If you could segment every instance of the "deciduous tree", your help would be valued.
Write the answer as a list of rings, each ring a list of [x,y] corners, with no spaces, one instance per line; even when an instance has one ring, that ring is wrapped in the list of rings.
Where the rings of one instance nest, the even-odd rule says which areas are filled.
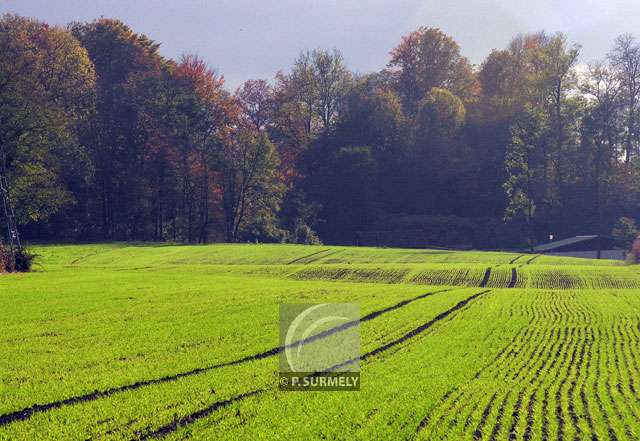
[[[394,76],[397,89],[409,111],[415,110],[417,105],[433,87],[447,89],[465,101],[473,101],[479,92],[478,84],[469,61],[461,55],[459,45],[450,37],[438,29],[423,27],[403,37],[401,43],[391,51],[391,59],[388,65]]]
[[[44,222],[63,209],[69,209],[77,200],[72,190],[80,190],[74,185],[85,181],[90,171],[85,151],[78,141],[77,129],[86,119],[92,105],[95,72],[86,52],[72,35],[64,29],[34,20],[12,15],[4,15],[0,20],[0,174],[7,176],[16,206],[19,223]]]

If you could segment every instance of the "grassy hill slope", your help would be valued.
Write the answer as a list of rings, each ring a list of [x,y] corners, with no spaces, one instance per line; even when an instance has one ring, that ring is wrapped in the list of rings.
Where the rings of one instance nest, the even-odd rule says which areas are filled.
[[[41,260],[34,273],[0,276],[0,322],[0,439],[146,439],[152,437],[210,439],[498,439],[637,439],[640,429],[640,276],[638,269],[615,262],[516,254],[286,245],[232,245],[96,244],[35,246]],[[357,392],[282,392],[277,385],[278,316],[280,303],[324,303],[357,302],[361,313],[361,390]]]

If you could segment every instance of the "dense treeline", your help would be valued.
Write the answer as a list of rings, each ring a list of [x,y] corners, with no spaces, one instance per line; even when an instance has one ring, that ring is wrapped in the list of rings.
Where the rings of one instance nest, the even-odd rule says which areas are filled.
[[[173,61],[160,56],[158,44],[116,20],[105,19],[59,27],[13,15],[4,15],[0,21],[0,173],[7,177],[19,225],[26,236],[36,239],[115,240],[228,241],[353,242],[362,230],[454,230],[449,242],[474,241],[476,246],[499,247],[541,240],[551,234],[610,233],[619,217],[640,217],[640,43],[626,34],[615,40],[608,58],[587,66],[578,64],[579,47],[569,43],[565,35],[540,33],[515,37],[506,49],[494,50],[480,66],[471,66],[454,40],[435,28],[421,28],[405,36],[392,52],[386,69],[365,75],[352,74],[338,50],[315,50],[303,53],[272,80],[249,80],[233,93],[225,89],[223,76],[192,54]]]

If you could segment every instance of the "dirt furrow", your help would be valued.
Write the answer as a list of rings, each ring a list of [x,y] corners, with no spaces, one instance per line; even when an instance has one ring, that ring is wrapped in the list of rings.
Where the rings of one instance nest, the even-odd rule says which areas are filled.
[[[524,389],[521,389],[518,395],[514,408],[512,415],[512,419],[508,434],[508,440],[512,441],[516,440],[517,436],[517,427],[519,423],[520,419],[520,410],[522,407],[522,402],[524,393]]]
[[[483,436],[483,431],[486,424],[494,403],[496,396],[495,392],[484,409],[482,413],[481,419],[475,429],[473,436],[474,440],[481,440]]]
[[[602,377],[601,361],[603,360],[602,353],[601,334],[599,329],[596,342],[598,342],[597,348],[596,371],[595,376],[596,380],[593,385],[594,395],[597,406],[607,426],[607,431],[611,441],[618,441],[618,436],[612,425],[611,418],[605,407],[598,389],[597,381]]]
[[[253,391],[235,396],[229,399],[216,402],[209,406],[192,413],[184,417],[178,419],[155,430],[141,435],[135,439],[140,441],[152,438],[160,438],[174,432],[180,428],[188,425],[213,413],[218,410],[240,401],[260,394],[266,391],[266,388]]]
[[[534,416],[536,400],[537,396],[537,391],[534,391],[532,395],[529,398],[529,402],[527,408],[527,418],[523,438],[524,441],[530,441],[533,433]]]
[[[495,422],[491,432],[489,440],[492,441],[497,441],[499,435],[502,429],[503,425],[502,421],[504,416],[505,410],[508,400],[510,396],[510,392],[507,392],[504,397],[498,409]]]
[[[470,392],[467,390],[462,390],[457,388],[449,392],[440,400],[441,404],[435,407],[440,413],[439,417],[433,421],[432,427],[441,427],[444,422],[445,418],[458,413],[458,407],[463,405],[461,399]],[[500,366],[511,359],[509,354],[502,360],[503,356],[512,345],[517,341],[522,341],[530,331],[529,327],[525,327],[506,344],[490,362],[477,371],[471,380],[477,380],[485,370],[495,365]],[[428,427],[433,414],[429,414],[422,419],[416,431],[417,433]],[[472,415],[480,404],[476,403],[470,412],[465,423],[465,430],[472,423]]]
[[[516,268],[512,268],[511,273],[511,279],[507,287],[508,288],[515,288],[515,287],[517,283],[517,272]]]
[[[596,433],[595,425],[589,408],[589,403],[586,394],[586,389],[589,373],[591,369],[593,354],[593,347],[595,338],[593,330],[590,329],[589,347],[586,353],[585,377],[581,384],[579,392],[585,419],[589,428],[591,437],[591,441],[600,441]]]
[[[489,281],[491,273],[491,267],[488,267],[485,272],[484,276],[479,286],[480,287],[486,287]]]
[[[611,369],[607,369],[607,373],[605,383],[606,398],[610,403],[613,410],[617,418],[622,424],[626,434],[629,439],[633,439],[632,431],[622,412],[619,401],[626,402],[622,394],[623,400],[616,400],[614,390],[618,390],[613,385],[612,381],[618,382],[613,377]],[[606,346],[606,356],[607,364],[609,367],[613,357],[613,363],[617,370],[619,366],[615,349],[615,332],[607,326],[606,331],[607,340],[611,343]]]

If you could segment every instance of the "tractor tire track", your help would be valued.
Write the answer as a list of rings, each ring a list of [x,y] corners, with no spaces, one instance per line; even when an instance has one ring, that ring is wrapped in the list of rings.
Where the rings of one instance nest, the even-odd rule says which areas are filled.
[[[530,264],[542,255],[538,254],[533,257],[529,259],[525,262],[525,265],[529,265]]]
[[[93,392],[43,404],[35,404],[27,408],[0,415],[0,428],[13,422],[27,420],[35,414],[41,413],[63,407],[106,398],[118,393],[135,390],[149,386],[172,382],[184,378],[199,375],[214,370],[260,360],[275,356],[282,352],[286,347],[280,346],[265,351],[230,361],[194,369],[153,379],[139,381],[129,384]],[[295,347],[305,345],[348,329],[361,323],[369,321],[389,312],[399,309],[407,305],[439,293],[452,291],[457,288],[450,288],[430,292],[402,301],[383,309],[374,311],[364,316],[359,320],[351,321],[327,330],[313,336],[292,343],[290,347]]]
[[[491,267],[488,267],[485,272],[484,276],[479,286],[480,287],[486,287],[489,281],[491,273]]]
[[[295,259],[287,263],[287,265],[291,265],[301,261],[325,252],[331,251],[331,247],[327,249],[318,251],[301,257]],[[310,262],[304,262],[306,263],[304,264],[308,263]]]
[[[268,389],[260,389],[241,394],[228,399],[216,402],[204,408],[178,419],[155,430],[139,436],[136,440],[140,441],[147,440],[151,438],[160,438],[178,430],[180,428],[186,426],[215,412],[230,405],[248,398],[259,395],[266,391]]]
[[[508,263],[512,265],[513,264],[525,255],[519,255],[512,260]]]
[[[333,366],[327,369],[326,372],[330,372],[353,363],[356,360],[366,361],[371,358],[413,338],[430,328],[434,325],[463,308],[471,302],[481,296],[492,290],[485,290],[474,294],[459,302],[451,308],[439,314],[434,318],[397,339],[380,346],[356,359],[352,359]],[[228,406],[234,403],[245,399],[249,397],[261,394],[270,389],[261,389],[235,396],[229,399],[216,402],[211,405],[192,413],[173,422],[163,426],[156,430],[142,436],[137,440],[162,437],[171,433],[198,420],[208,416],[217,410]]]
[[[305,262],[305,264],[311,264],[318,261],[319,260],[325,258],[329,256],[333,256],[342,252],[344,250],[334,250],[336,251],[329,252],[329,253],[318,256],[315,256],[311,259]]]
[[[402,336],[392,341],[370,351],[361,356],[335,365],[329,368],[328,371],[334,371],[342,367],[352,364],[357,361],[365,361],[372,357],[384,352],[414,338],[449,316],[455,313],[476,299],[492,291],[490,290],[485,290],[474,294],[459,302],[451,308],[437,315],[437,316],[421,325],[408,332]]]
[[[516,268],[512,268],[511,279],[507,287],[508,288],[515,288],[517,281],[517,272]]]

